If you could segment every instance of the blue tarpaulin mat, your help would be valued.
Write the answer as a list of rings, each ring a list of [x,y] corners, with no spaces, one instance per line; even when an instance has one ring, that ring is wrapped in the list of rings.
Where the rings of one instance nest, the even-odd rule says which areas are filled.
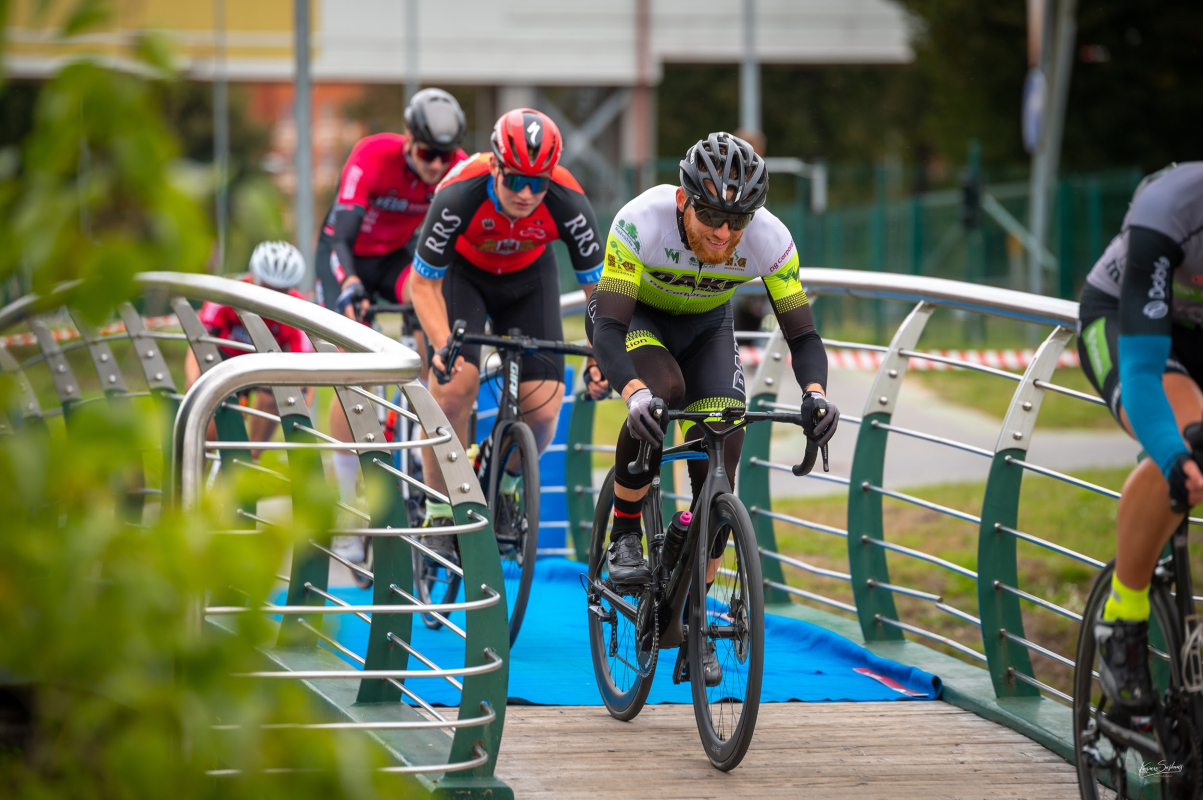
[[[874,701],[938,698],[941,688],[940,678],[921,670],[878,657],[852,641],[805,621],[770,614],[765,617],[765,659],[761,701]],[[539,559],[520,637],[512,650],[509,684],[510,701],[550,705],[602,705],[593,672],[586,620],[586,597],[578,577],[586,570],[582,563],[560,558]],[[443,669],[463,665],[463,640],[446,629],[431,631],[415,618],[412,645]],[[673,685],[671,675],[677,651],[663,649],[648,703],[692,703],[689,684]],[[366,651],[368,625],[353,616],[326,617],[327,631],[334,631],[338,641],[361,656]],[[459,692],[444,679],[407,679],[406,684],[431,704],[458,706]],[[354,604],[371,605],[371,591],[339,586],[330,592]],[[463,611],[451,615],[452,622],[464,626]],[[424,668],[411,657],[409,669]]]

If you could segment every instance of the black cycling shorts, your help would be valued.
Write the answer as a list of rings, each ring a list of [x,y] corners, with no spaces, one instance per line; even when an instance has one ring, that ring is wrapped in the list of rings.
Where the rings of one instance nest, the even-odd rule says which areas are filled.
[[[390,303],[402,303],[401,291],[408,274],[408,269],[412,263],[414,250],[410,243],[402,247],[380,256],[355,256],[355,273],[363,283],[367,297],[374,299],[379,297]],[[333,309],[341,291],[341,283],[337,278],[332,260],[336,260],[332,236],[324,233],[319,237],[315,255],[316,290],[318,303],[327,308]]]
[[[492,320],[492,332],[497,335],[506,335],[513,328],[520,329],[522,334],[537,338],[559,341],[563,339],[559,274],[556,260],[551,248],[546,248],[542,255],[528,266],[517,271],[498,275],[471,264],[457,253],[442,280],[449,323],[465,319],[468,333],[484,333],[486,317]],[[564,355],[541,352],[522,357],[520,380],[564,380]],[[481,345],[465,344],[461,352],[466,361],[480,368]]]
[[[1121,387],[1118,362],[1119,300],[1094,286],[1087,283],[1080,297],[1077,350],[1083,371],[1100,396],[1107,404],[1118,422],[1121,403]],[[1203,330],[1174,324],[1171,333],[1171,351],[1164,372],[1188,375],[1198,384],[1203,385]]]
[[[731,406],[744,407],[746,400],[744,374],[734,334],[732,304],[728,302],[717,308],[699,314],[675,315],[660,311],[642,303],[636,304],[626,338],[626,347],[638,377],[655,395],[664,399],[671,408],[693,411],[720,411]]]

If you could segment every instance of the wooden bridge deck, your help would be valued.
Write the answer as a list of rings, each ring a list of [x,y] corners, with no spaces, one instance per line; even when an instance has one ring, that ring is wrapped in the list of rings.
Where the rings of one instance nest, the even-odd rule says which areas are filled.
[[[648,706],[633,723],[612,720],[602,707],[549,707],[509,706],[496,773],[522,798],[731,798],[794,797],[908,800],[936,800],[944,798],[1070,800],[1078,798],[1075,770],[1055,754],[1012,730],[940,701],[839,704],[772,703],[761,706],[755,737],[743,764],[729,774],[712,769],[702,751],[691,705]]]

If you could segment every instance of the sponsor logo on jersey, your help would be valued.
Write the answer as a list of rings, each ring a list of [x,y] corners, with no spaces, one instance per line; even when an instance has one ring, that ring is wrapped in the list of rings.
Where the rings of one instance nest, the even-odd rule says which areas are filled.
[[[1166,302],[1159,300],[1154,300],[1145,304],[1142,310],[1143,314],[1148,318],[1152,320],[1158,320],[1163,318],[1167,315],[1169,308]]]
[[[386,211],[395,212],[406,212],[416,214],[425,214],[429,209],[429,202],[413,202],[406,198],[391,196],[378,196],[370,198],[369,202],[374,206]]]
[[[666,259],[671,260],[674,264],[679,264],[680,262],[681,251],[668,248],[664,250]]]
[[[486,217],[481,220],[482,229],[483,228],[486,230],[490,230],[494,229],[496,223],[494,219],[490,217]]]
[[[596,234],[583,213],[566,222],[565,227],[576,242],[580,257],[586,257],[600,250],[600,244],[596,240]],[[638,253],[637,242],[635,248]]]
[[[606,257],[606,266],[612,269],[617,269],[617,259],[613,253],[609,253]]]
[[[707,276],[697,277],[689,273],[680,274],[665,270],[650,270],[651,276],[669,286],[685,288],[698,292],[718,294],[731,290],[745,281],[741,279],[726,279]]]
[[[347,200],[353,199],[356,192],[358,182],[363,174],[362,168],[357,165],[352,165],[348,170],[343,186],[341,198]]]
[[[743,257],[738,257],[733,253],[724,263],[723,265],[732,269],[741,271],[746,268],[747,259]]]
[[[543,229],[535,227],[527,227],[515,232],[519,235],[532,238],[542,240],[546,238],[546,233]]]
[[[629,261],[623,260],[621,263],[622,268],[630,272],[636,272],[639,270],[639,266],[635,263]]]
[[[637,227],[632,223],[628,223],[621,219],[614,224],[614,229],[627,243],[633,249],[636,254],[640,254],[640,245]]]
[[[462,223],[462,218],[455,214],[445,207],[440,214],[440,219],[431,226],[431,234],[426,239],[424,243],[428,248],[441,255],[445,253],[445,249],[452,236]]]
[[[732,388],[743,393],[746,391],[744,374],[743,372],[738,343],[736,343],[734,355],[735,361],[735,369]]]
[[[777,260],[769,271],[770,275],[771,274],[781,267],[785,263],[789,260],[795,249],[794,243],[791,239],[786,250]]]
[[[782,271],[777,277],[782,281],[787,283],[792,282],[797,282],[799,278],[799,264],[795,264]]]
[[[508,238],[506,239],[483,239],[475,246],[482,251],[506,255],[533,249],[539,245],[533,241]]]
[[[1152,284],[1147,293],[1147,297],[1152,300],[1164,300],[1167,296],[1167,283],[1170,264],[1168,258],[1161,256],[1154,263],[1154,271],[1152,277]]]

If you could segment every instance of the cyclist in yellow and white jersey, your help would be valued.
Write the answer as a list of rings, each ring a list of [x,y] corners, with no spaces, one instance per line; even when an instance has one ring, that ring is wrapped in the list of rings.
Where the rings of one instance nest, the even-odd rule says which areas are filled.
[[[615,518],[608,555],[609,575],[617,585],[639,585],[651,579],[642,549],[640,515],[643,500],[659,462],[664,431],[648,410],[654,397],[662,398],[669,408],[712,412],[745,404],[744,376],[734,335],[731,296],[740,285],[761,277],[793,357],[793,371],[803,389],[802,410],[808,437],[825,444],[837,429],[838,409],[825,401],[827,358],[805,293],[799,282],[799,258],[788,228],[764,207],[769,180],[763,159],[744,140],[720,131],[697,143],[680,163],[680,186],[662,185],[650,189],[620,209],[609,233],[602,276],[590,300],[587,326],[600,370],[628,404],[628,417],[619,434],[616,457]],[[637,458],[639,439],[653,443],[652,470],[632,476],[627,465]],[[742,432],[728,439],[725,468],[733,477],[742,445]],[[706,475],[705,462],[689,461],[689,473],[695,495]],[[828,411],[817,424],[810,423],[816,406]],[[702,433],[694,425],[684,438],[697,438]]]

